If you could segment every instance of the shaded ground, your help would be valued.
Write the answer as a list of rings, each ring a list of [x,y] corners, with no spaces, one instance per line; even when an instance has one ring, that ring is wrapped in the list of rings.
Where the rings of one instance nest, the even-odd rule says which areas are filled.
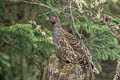
[[[101,65],[103,69],[103,71],[99,74],[101,75],[96,75],[97,79],[95,80],[113,80],[114,74],[115,76],[115,71],[117,63],[114,61],[101,61]]]

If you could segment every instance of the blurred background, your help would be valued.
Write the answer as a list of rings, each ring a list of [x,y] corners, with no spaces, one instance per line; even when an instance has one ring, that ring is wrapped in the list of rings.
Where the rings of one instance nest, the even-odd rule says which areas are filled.
[[[53,12],[57,14],[60,17],[63,28],[69,32],[77,36],[79,34],[75,31],[77,30],[82,36],[82,40],[89,49],[93,57],[93,60],[97,68],[100,72],[100,74],[99,75],[95,75],[95,80],[120,80],[120,79],[116,79],[120,76],[119,74],[119,68],[116,66],[119,66],[120,50],[120,43],[119,45],[120,39],[120,28],[120,1],[118,0],[0,0],[0,80],[43,80],[45,69],[48,65],[53,63],[53,61],[49,58],[55,53],[52,38],[52,25],[48,22],[45,21],[49,14]],[[116,68],[117,70],[118,72],[116,72]]]

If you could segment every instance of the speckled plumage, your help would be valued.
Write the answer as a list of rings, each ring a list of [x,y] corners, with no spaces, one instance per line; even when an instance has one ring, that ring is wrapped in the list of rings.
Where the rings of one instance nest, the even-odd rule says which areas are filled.
[[[92,57],[88,49],[84,44],[85,43],[80,42],[80,40],[70,33],[69,33],[61,27],[61,24],[59,19],[57,16],[56,22],[54,19],[53,28],[53,42],[55,46],[56,54],[61,61],[68,63],[76,64],[80,64],[81,67],[90,68],[90,67],[92,68],[94,72],[99,73],[97,69],[95,67],[92,61]]]

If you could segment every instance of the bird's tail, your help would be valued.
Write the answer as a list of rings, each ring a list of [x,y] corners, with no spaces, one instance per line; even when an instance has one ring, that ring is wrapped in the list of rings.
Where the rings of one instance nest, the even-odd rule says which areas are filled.
[[[91,70],[97,74],[99,74],[99,71],[95,68],[97,67],[95,67]]]
[[[99,73],[98,69],[93,65],[95,64],[91,64],[92,71],[97,74],[99,74]]]

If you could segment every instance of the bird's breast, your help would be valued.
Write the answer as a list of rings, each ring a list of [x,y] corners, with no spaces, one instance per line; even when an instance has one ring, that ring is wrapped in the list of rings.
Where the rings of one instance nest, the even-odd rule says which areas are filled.
[[[53,31],[53,40],[54,44],[57,44],[60,39],[62,35],[62,33],[61,29],[57,28],[54,28]]]

